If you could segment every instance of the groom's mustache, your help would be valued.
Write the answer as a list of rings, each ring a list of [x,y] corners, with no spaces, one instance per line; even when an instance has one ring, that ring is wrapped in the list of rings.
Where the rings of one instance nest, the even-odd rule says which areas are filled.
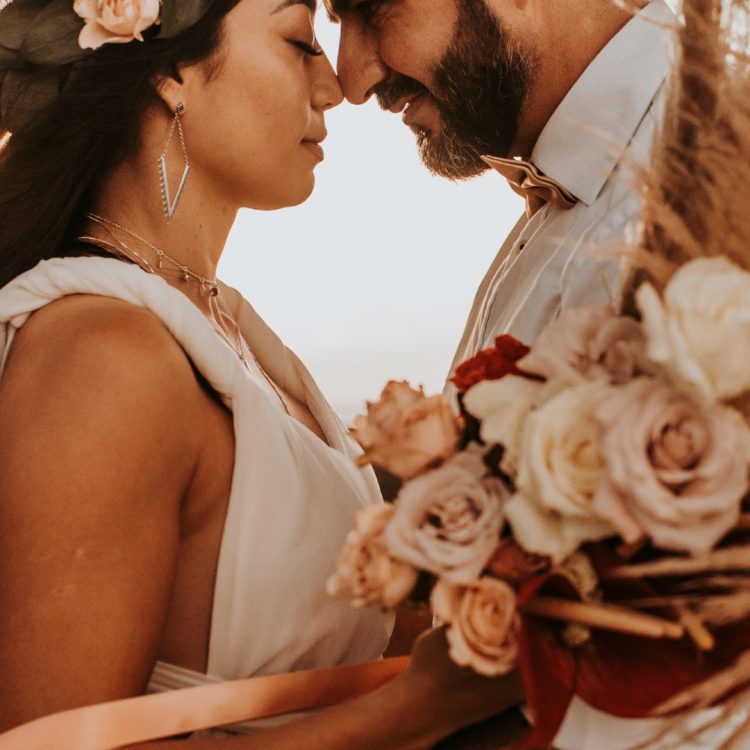
[[[411,99],[423,94],[429,93],[428,89],[416,80],[403,75],[395,75],[379,84],[372,90],[375,95],[379,105],[382,109],[388,111],[400,100],[406,97]]]

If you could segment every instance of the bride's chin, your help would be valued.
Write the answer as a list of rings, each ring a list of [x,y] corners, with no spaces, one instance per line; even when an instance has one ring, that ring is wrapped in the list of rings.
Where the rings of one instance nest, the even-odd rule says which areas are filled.
[[[315,177],[311,170],[309,174],[305,179],[285,182],[283,191],[274,191],[260,197],[256,195],[245,203],[244,207],[264,211],[271,211],[294,207],[304,203],[313,193],[315,185]]]

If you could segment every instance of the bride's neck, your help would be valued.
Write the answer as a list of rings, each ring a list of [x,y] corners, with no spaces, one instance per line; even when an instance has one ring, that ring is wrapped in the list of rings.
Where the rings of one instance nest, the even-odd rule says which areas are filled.
[[[171,222],[166,219],[163,205],[158,166],[158,155],[147,154],[122,163],[109,174],[92,205],[92,212],[120,225],[139,235],[196,273],[207,278],[214,278],[219,260],[237,211],[219,196],[212,193],[193,171],[189,174],[183,193]],[[169,171],[172,199],[179,183],[182,164]],[[101,227],[89,226],[93,234],[106,240],[106,234]]]

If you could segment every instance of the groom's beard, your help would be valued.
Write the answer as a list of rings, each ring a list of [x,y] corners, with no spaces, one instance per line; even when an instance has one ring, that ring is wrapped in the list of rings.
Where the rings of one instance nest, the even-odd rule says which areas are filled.
[[[402,97],[426,94],[431,96],[440,113],[441,133],[432,133],[423,128],[415,127],[421,159],[432,173],[455,180],[465,179],[478,175],[488,168],[479,156],[486,154],[507,156],[516,137],[521,111],[531,79],[530,63],[509,41],[500,28],[498,20],[482,0],[459,0],[457,20],[453,37],[447,52],[434,71],[432,89],[428,91],[421,83],[404,76],[395,77],[379,85],[375,90],[380,105],[386,110]]]

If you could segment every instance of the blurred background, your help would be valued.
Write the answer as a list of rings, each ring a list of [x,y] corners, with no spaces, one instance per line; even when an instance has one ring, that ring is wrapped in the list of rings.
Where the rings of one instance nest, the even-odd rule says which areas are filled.
[[[489,174],[470,182],[454,184],[430,175],[418,159],[413,134],[402,124],[400,116],[382,112],[374,101],[358,108],[345,103],[327,115],[329,137],[325,143],[326,161],[316,169],[317,187],[312,197],[301,207],[268,213],[243,210],[232,232],[219,269],[221,278],[241,291],[267,322],[304,361],[331,402],[347,422],[363,408],[363,400],[376,398],[388,378],[404,378],[433,392],[441,389],[478,285],[504,237],[524,210],[522,200],[513,194],[499,175]],[[339,31],[320,11],[317,21],[319,41],[335,64]]]

